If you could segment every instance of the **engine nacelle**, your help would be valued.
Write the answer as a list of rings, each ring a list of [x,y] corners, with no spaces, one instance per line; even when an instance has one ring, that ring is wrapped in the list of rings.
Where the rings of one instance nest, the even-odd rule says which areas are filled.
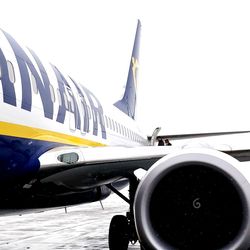
[[[204,249],[247,249],[250,245],[250,186],[247,180],[237,169],[238,161],[230,156],[217,151],[205,149],[197,150],[184,150],[179,153],[166,156],[153,165],[141,182],[138,188],[135,199],[134,209],[136,228],[140,242],[147,249],[155,249],[159,250],[164,249]]]

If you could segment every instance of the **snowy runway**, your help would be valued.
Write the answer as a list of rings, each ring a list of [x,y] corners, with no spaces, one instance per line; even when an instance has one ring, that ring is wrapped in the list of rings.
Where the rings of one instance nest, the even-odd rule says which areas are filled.
[[[0,250],[24,250],[29,249],[33,250],[68,249],[77,250],[84,249],[95,250],[104,249],[108,250],[108,232],[110,220],[114,214],[125,214],[128,208],[127,204],[115,195],[110,195],[112,196],[103,201],[104,211],[99,202],[73,207],[67,208],[67,213],[62,209],[55,210],[34,214],[27,214],[20,216],[7,216],[0,217]],[[129,249],[134,250],[139,250],[140,248],[138,243],[134,246],[129,246]]]

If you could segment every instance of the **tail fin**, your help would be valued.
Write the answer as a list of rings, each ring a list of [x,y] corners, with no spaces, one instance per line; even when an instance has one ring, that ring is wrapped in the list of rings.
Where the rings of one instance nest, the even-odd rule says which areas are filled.
[[[138,21],[137,28],[135,38],[131,59],[128,76],[125,91],[123,96],[121,100],[117,101],[114,105],[115,106],[126,114],[133,119],[135,119],[136,107],[136,103],[137,95],[136,97],[137,83],[137,77],[139,62],[138,63],[139,55],[140,35],[141,28],[141,24],[139,20]]]

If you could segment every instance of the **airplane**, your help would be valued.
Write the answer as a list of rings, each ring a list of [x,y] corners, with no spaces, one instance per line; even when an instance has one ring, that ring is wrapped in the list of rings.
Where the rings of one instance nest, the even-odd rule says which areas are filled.
[[[0,215],[18,214],[99,201],[114,193],[129,204],[129,210],[126,215],[117,215],[112,218],[109,230],[109,249],[127,249],[129,244],[139,241],[142,249],[248,249],[250,245],[250,202],[247,169],[243,163],[250,160],[250,151],[245,148],[224,150],[203,146],[189,148],[171,145],[162,147],[154,146],[159,138],[164,136],[158,136],[159,127],[149,139],[141,132],[136,122],[137,79],[139,60],[139,48],[141,25],[138,21],[126,85],[123,97],[112,105],[105,104],[92,92],[50,63],[41,60],[34,51],[19,44],[13,37],[3,30],[0,31],[0,177]],[[238,134],[248,135],[249,130],[200,134],[166,136],[168,140]],[[124,196],[119,190],[129,185],[129,197]],[[146,171],[145,176],[141,179],[137,177],[137,170]]]

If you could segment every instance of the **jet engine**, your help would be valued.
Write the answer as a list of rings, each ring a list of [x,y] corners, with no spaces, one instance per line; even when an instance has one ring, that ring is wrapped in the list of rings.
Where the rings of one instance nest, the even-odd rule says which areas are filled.
[[[221,152],[206,149],[192,150],[188,149],[179,153],[171,154],[163,158],[153,165],[148,172],[139,185],[136,195],[134,205],[134,214],[137,233],[143,249],[155,249],[159,250],[164,249],[201,249],[205,250],[220,249],[248,249],[250,246],[250,186],[248,181],[239,170],[240,162],[233,158]]]

